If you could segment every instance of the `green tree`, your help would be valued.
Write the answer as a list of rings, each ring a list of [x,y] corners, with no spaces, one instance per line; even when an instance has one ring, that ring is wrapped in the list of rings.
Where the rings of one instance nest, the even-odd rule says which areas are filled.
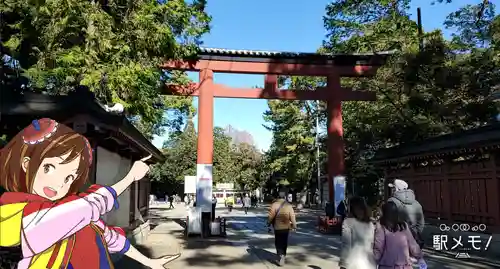
[[[376,92],[379,99],[375,102],[343,102],[344,139],[346,147],[346,171],[349,189],[355,184],[355,193],[372,199],[378,191],[377,182],[382,175],[370,161],[378,149],[423,139],[433,136],[475,127],[489,123],[497,111],[494,104],[487,99],[496,85],[500,85],[499,66],[499,32],[500,18],[493,13],[494,8],[491,2],[483,1],[477,5],[469,5],[448,16],[445,26],[456,30],[452,41],[445,40],[440,31],[424,33],[424,46],[420,51],[417,24],[409,19],[409,0],[395,1],[342,0],[333,2],[327,6],[324,20],[328,35],[321,52],[339,53],[370,52],[396,50],[393,56],[374,78],[346,78],[342,80],[343,86]],[[269,109],[264,115],[274,136],[270,150],[266,154],[266,171],[261,173],[275,182],[284,177],[288,179],[293,176],[287,173],[295,170],[288,164],[295,164],[304,170],[292,174],[301,176],[303,185],[314,170],[305,171],[305,167],[315,167],[311,154],[311,139],[314,135],[311,125],[314,121],[313,115],[317,112],[321,114],[321,127],[325,128],[326,109],[323,102],[317,107],[306,102],[284,102],[274,101],[269,103]],[[322,79],[283,77],[281,81],[285,87],[311,90],[325,83]],[[322,174],[326,173],[325,135],[321,134],[321,160]],[[305,139],[302,145],[297,138]]]
[[[374,186],[377,180],[381,175],[368,161],[378,149],[422,139],[441,134],[475,127],[486,124],[495,113],[495,106],[485,98],[492,92],[493,85],[498,85],[498,64],[493,60],[498,52],[489,48],[494,31],[492,25],[495,18],[490,9],[485,10],[487,14],[478,19],[478,7],[469,6],[451,14],[446,21],[446,26],[458,29],[452,42],[445,41],[440,31],[425,33],[425,46],[419,52],[416,24],[408,19],[408,1],[362,1],[357,5],[352,1],[341,1],[330,4],[324,23],[332,34],[325,44],[328,49],[337,52],[365,52],[398,49],[398,53],[379,71],[376,77],[369,79],[344,79],[343,84],[354,88],[376,91],[379,96],[377,102],[348,102],[343,105],[346,151],[346,161],[348,178],[355,181],[360,189],[357,194],[369,196],[376,192]],[[473,13],[480,22],[474,25],[470,23]],[[456,16],[461,14],[466,17],[462,19]]]
[[[272,175],[280,179],[286,179],[289,183],[291,188],[298,190],[304,189],[311,180],[313,165],[315,161],[314,142],[315,144],[314,121],[311,112],[307,108],[309,103],[302,101],[286,101],[272,100],[267,102],[269,108],[264,114],[264,118],[267,123],[266,128],[273,133],[273,138],[272,143],[267,155],[266,161],[270,162],[268,165]],[[295,85],[292,80],[291,85]]]
[[[237,171],[235,170],[234,161],[232,157],[231,138],[224,134],[224,129],[219,127],[214,127],[214,142],[213,165],[213,182],[216,183],[234,182],[234,179],[236,176]]]
[[[262,155],[256,147],[252,145],[245,143],[238,143],[240,144],[233,145],[231,154],[232,160],[233,165],[234,177],[232,181],[243,190],[253,190],[257,188],[261,185],[259,168],[262,162]]]
[[[6,0],[0,4],[2,19],[0,27],[0,55],[2,59],[15,60],[15,71],[29,81],[26,86],[34,90],[43,90],[55,94],[67,93],[76,85],[87,85],[102,103],[122,103],[138,127],[149,136],[162,133],[162,128],[170,122],[163,120],[165,109],[177,109],[183,112],[181,116],[186,116],[191,106],[191,98],[177,98],[160,96],[166,82],[187,82],[187,77],[179,72],[164,72],[158,67],[166,60],[195,56],[202,35],[209,31],[210,17],[204,12],[206,0],[185,1],[181,0],[162,1],[150,0],[128,1],[44,1],[40,2],[28,1]],[[4,69],[13,69],[13,65],[4,65]],[[20,83],[10,83],[19,86]],[[10,84],[2,81],[3,85]]]
[[[196,175],[197,149],[197,136],[193,122],[189,120],[186,125],[184,131],[180,133],[172,135],[168,140],[164,142],[163,148],[163,152],[166,158],[164,162],[156,164],[153,167],[151,173],[153,180],[161,182],[168,186],[177,185],[184,181],[184,176],[192,176]]]
[[[235,183],[242,188],[249,187],[253,188],[259,185],[259,180],[257,169],[260,165],[261,155],[254,146],[245,144],[231,145],[231,138],[224,134],[224,130],[219,127],[214,127],[213,175],[213,183],[230,182]],[[152,178],[156,181],[161,182],[165,186],[176,186],[182,183],[185,176],[196,175],[197,151],[197,134],[192,119],[190,119],[182,132],[173,132],[163,146],[163,151],[166,157],[165,162],[154,165],[151,174]]]

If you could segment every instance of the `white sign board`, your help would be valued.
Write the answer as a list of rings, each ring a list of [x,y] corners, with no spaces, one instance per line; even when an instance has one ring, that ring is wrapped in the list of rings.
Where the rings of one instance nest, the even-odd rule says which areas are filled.
[[[217,183],[215,188],[219,190],[233,190],[234,188],[234,183]]]
[[[202,212],[212,212],[212,164],[197,164],[197,173],[196,202],[196,206],[201,208]]]
[[[195,194],[196,192],[196,187],[197,183],[196,180],[196,176],[185,176],[184,187],[184,193],[187,194]]]
[[[346,179],[344,176],[338,175],[340,176],[336,176],[333,178],[334,194],[334,198],[335,210],[341,202],[345,199],[346,183]],[[336,210],[335,211],[335,215],[337,215]]]

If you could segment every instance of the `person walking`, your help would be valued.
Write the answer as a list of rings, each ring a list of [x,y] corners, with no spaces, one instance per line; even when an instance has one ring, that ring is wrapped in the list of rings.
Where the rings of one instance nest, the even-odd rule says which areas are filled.
[[[149,204],[152,205],[156,204],[156,196],[154,194],[150,194],[149,197]]]
[[[217,198],[215,194],[214,193],[212,200],[212,211],[211,218],[213,223],[215,220],[216,214],[215,210],[216,212]]]
[[[248,194],[245,194],[245,197],[243,199],[243,203],[245,214],[246,216],[248,213],[248,211],[251,205],[251,200]]]
[[[173,204],[174,200],[174,198],[175,197],[172,196],[168,197],[169,207],[169,209],[171,209],[175,208]]]
[[[272,225],[274,229],[275,245],[277,254],[279,258],[279,265],[284,267],[287,252],[288,244],[288,239],[290,230],[295,231],[297,227],[296,217],[293,208],[291,204],[287,202],[285,198],[285,193],[281,194],[279,199],[274,202],[271,206],[268,213],[268,226]]]
[[[342,235],[341,254],[339,264],[340,269],[357,269],[361,268],[366,269],[376,269],[376,265],[373,256],[373,244],[375,227],[371,220],[370,210],[367,205],[364,199],[360,197],[354,197],[350,199],[349,206],[349,214],[342,224]]]
[[[374,258],[379,269],[412,269],[413,265],[412,258],[417,259],[422,269],[427,268],[427,266],[424,260],[422,251],[412,234],[409,225],[401,219],[398,207],[394,202],[388,202],[382,206],[382,216],[379,223],[376,225],[374,239],[373,250]]]
[[[229,196],[228,198],[227,196],[226,204],[229,212],[232,212],[232,209],[234,205],[234,198],[233,196]]]
[[[422,235],[423,230],[425,225],[425,221],[422,206],[416,199],[414,191],[408,188],[408,184],[404,181],[399,179],[395,179],[393,183],[388,184],[392,189],[392,197],[388,198],[388,202],[393,202],[397,206],[400,216],[401,220],[406,222],[409,226],[410,231],[421,248],[423,248],[424,242]]]
[[[342,221],[347,217],[349,209],[349,199],[351,198],[351,194],[347,194],[347,195],[344,200],[342,200],[339,204],[336,209],[336,213],[341,217]]]

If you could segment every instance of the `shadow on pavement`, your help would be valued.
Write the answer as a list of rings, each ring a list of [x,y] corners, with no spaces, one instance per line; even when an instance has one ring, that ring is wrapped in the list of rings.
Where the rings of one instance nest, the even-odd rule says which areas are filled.
[[[167,234],[176,238],[182,249],[182,256],[176,262],[166,266],[173,269],[189,267],[199,267],[212,268],[224,266],[243,268],[261,268],[262,264],[270,263],[275,264],[277,259],[274,248],[274,240],[273,235],[268,233],[264,215],[257,216],[253,215],[240,215],[239,209],[235,209],[237,216],[227,216],[228,224],[228,231],[233,232],[226,238],[208,238],[192,237],[186,238],[184,234],[185,218],[178,215],[174,217],[168,209],[156,209],[151,211],[150,218],[152,234]],[[305,225],[299,225],[297,233],[291,233],[289,241],[289,255],[287,255],[287,265],[299,265],[303,268],[318,269],[331,268],[336,265],[340,251],[340,237],[335,235],[320,234],[315,227],[316,216],[305,216],[297,218]],[[430,269],[487,269],[500,268],[499,263],[490,259],[456,260],[454,255],[427,250],[425,257]],[[145,268],[125,257],[117,264],[116,268],[131,269],[140,269]],[[154,251],[145,247],[138,246],[137,248],[146,255],[151,256]],[[169,228],[157,231],[160,226],[168,224]],[[218,213],[223,212],[219,208]],[[269,264],[268,268],[273,266]]]
[[[278,256],[276,254],[266,250],[265,249],[257,248],[253,246],[249,246],[247,249],[247,253],[254,255],[260,259],[264,261],[266,261],[278,266],[279,265],[277,261],[278,260]]]
[[[324,260],[335,260],[340,254],[340,236],[336,235],[322,234],[316,231],[315,227],[309,226],[303,227],[299,226],[297,233],[291,233],[288,247],[294,250],[292,255],[287,255],[287,263],[289,260],[292,264],[308,264],[309,268],[322,268],[314,263],[310,263],[310,258],[313,257]],[[263,260],[268,261],[274,259],[265,253],[274,251],[274,240],[272,236],[268,234],[264,218],[252,216],[236,216],[228,218],[229,227],[236,230],[236,236],[239,240],[246,241],[253,253]],[[467,260],[456,259],[454,255],[425,249],[425,258],[429,268],[444,269],[487,269],[500,268],[500,264],[497,259],[474,257]]]

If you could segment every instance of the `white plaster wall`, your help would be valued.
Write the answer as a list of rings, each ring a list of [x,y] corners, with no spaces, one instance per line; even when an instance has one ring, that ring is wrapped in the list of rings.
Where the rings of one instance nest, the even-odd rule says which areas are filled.
[[[131,159],[124,158],[117,154],[100,147],[98,147],[96,151],[97,159],[96,184],[111,186],[123,178],[129,171],[131,167]],[[103,216],[103,219],[107,224],[122,227],[129,227],[130,209],[130,189],[126,189],[118,198],[119,204],[119,210],[114,210]]]

